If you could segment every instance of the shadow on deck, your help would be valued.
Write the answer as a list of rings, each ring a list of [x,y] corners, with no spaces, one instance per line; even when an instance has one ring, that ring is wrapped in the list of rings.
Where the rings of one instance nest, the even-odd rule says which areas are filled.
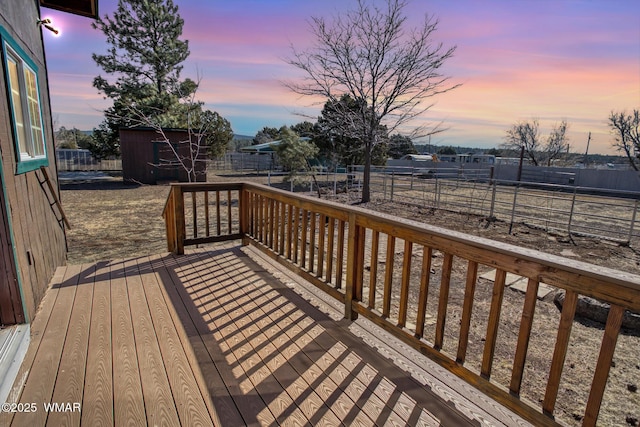
[[[307,284],[276,267],[251,248],[224,244],[194,251],[183,256],[163,255],[59,268],[32,326],[32,342],[8,401],[21,402],[20,413],[1,413],[0,425],[46,425],[255,425],[524,425],[528,424],[367,321],[345,322],[342,308]]]

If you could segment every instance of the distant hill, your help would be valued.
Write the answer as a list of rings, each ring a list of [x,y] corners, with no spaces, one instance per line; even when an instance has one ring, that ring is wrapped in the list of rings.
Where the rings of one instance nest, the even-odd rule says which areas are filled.
[[[253,136],[234,134],[232,141],[229,144],[229,149],[234,152],[239,151],[240,148],[247,146],[252,145],[253,141]]]
[[[236,140],[240,141],[247,140],[253,140],[254,137],[252,136],[244,135],[234,134],[233,139]]]

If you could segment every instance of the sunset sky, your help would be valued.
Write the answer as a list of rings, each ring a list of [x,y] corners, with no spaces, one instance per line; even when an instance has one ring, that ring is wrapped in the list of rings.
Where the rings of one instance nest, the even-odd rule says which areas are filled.
[[[519,120],[540,119],[541,134],[546,137],[551,127],[566,118],[572,151],[585,153],[588,132],[593,133],[589,153],[613,153],[607,119],[611,111],[640,109],[640,0],[412,0],[406,9],[409,26],[418,26],[426,13],[436,16],[440,22],[433,41],[457,47],[455,55],[442,70],[462,87],[435,98],[436,104],[423,118],[416,120],[415,126],[443,121],[448,130],[433,137],[432,144],[491,148],[502,144],[507,129]],[[291,54],[290,44],[301,50],[312,43],[308,22],[311,16],[331,17],[354,6],[355,0],[302,1],[298,0],[174,0],[185,22],[183,38],[189,40],[191,54],[184,64],[183,77],[202,78],[197,97],[230,121],[236,134],[253,135],[264,126],[292,125],[305,119],[299,113],[317,116],[322,106],[290,92],[281,83],[301,75],[282,60]],[[106,53],[104,34],[91,28],[91,20],[43,8],[42,17],[50,17],[61,33],[58,37],[44,30],[54,125],[90,130],[101,122],[103,109],[110,105],[92,86],[93,78],[102,73],[91,59],[91,53]],[[99,0],[100,15],[113,14],[117,0]]]

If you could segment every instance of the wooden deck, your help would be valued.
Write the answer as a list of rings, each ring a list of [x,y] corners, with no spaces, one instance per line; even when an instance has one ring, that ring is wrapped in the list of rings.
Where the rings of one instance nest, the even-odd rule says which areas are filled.
[[[0,425],[36,426],[164,425],[202,426],[279,425],[527,425],[523,421],[434,364],[416,354],[364,320],[353,322],[342,320],[344,310],[296,279],[276,270],[253,249],[225,244],[195,251],[182,256],[162,255],[59,268],[32,325],[31,344],[8,401],[22,403],[2,410]],[[46,404],[58,404],[51,410]],[[21,413],[7,413],[10,408]]]

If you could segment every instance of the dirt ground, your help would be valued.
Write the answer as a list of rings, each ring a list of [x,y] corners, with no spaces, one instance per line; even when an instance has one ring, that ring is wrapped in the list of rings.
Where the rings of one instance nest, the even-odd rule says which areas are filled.
[[[72,227],[67,233],[69,250],[68,263],[76,264],[166,251],[164,223],[161,214],[169,190],[168,186],[128,186],[116,179],[103,182],[66,183],[62,187],[62,202]],[[508,234],[508,224],[497,222],[487,223],[483,218],[410,206],[373,201],[364,207],[431,224],[600,265],[640,274],[640,254],[637,249],[591,238],[552,235],[524,225],[515,226],[512,233]],[[574,322],[570,346],[556,409],[558,420],[571,425],[579,425],[588,396],[586,391],[591,380],[603,334],[602,325],[581,319]],[[599,421],[599,425],[640,426],[640,394],[637,390],[640,385],[640,334],[626,330],[619,338]],[[524,398],[539,405],[543,397],[560,312],[548,297],[537,305],[522,394]],[[514,291],[506,291],[492,379],[508,387],[524,295]],[[466,365],[471,369],[479,369],[491,292],[491,283],[480,278],[473,314],[471,337]],[[455,354],[463,294],[465,265],[456,260],[452,283],[444,351]],[[444,255],[435,251],[433,259],[434,275],[429,297],[428,313],[436,312],[440,266]],[[356,202],[357,195],[340,195],[341,202]],[[426,338],[431,341],[434,330],[427,320]],[[396,248],[397,265],[401,265],[402,248]],[[214,177],[209,180],[234,180],[238,177]],[[384,274],[384,266],[380,266],[377,274]],[[416,268],[412,275],[420,275]],[[423,256],[414,252],[414,258]]]

